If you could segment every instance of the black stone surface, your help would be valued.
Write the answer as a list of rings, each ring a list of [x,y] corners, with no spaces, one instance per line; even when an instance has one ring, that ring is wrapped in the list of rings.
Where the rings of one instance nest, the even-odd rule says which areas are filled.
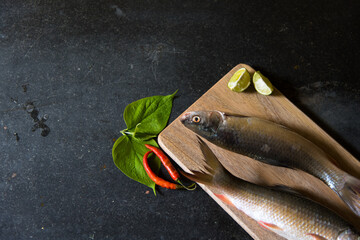
[[[114,166],[111,154],[113,139],[120,136],[119,131],[126,127],[121,114],[127,104],[142,97],[169,94],[179,89],[170,121],[174,119],[238,63],[246,63],[260,70],[270,78],[275,86],[354,155],[359,159],[360,145],[360,125],[359,36],[359,1],[131,1],[82,1],[38,1],[1,0],[0,6],[0,239],[251,239],[241,227],[201,189],[193,192],[161,190],[156,198],[152,193],[146,194],[148,188],[129,179]]]

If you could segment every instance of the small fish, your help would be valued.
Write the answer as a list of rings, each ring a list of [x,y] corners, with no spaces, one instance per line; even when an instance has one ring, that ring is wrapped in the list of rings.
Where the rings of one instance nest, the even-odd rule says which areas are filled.
[[[360,236],[352,228],[349,224],[330,210],[308,199],[282,191],[277,191],[273,189],[260,186],[242,180],[232,175],[224,168],[210,149],[204,142],[199,139],[199,143],[206,162],[203,163],[206,171],[192,171],[192,173],[182,173],[188,178],[194,181],[204,184],[210,188],[218,198],[226,204],[230,205],[257,221],[261,226],[287,239],[298,240],[359,240]]]
[[[360,216],[360,180],[339,169],[331,162],[331,158],[320,148],[305,138],[293,131],[281,125],[269,121],[254,117],[236,116],[217,111],[197,111],[185,113],[180,120],[186,127],[213,143],[221,147],[271,165],[297,169],[304,171],[320,179],[335,192],[350,208],[356,215]]]

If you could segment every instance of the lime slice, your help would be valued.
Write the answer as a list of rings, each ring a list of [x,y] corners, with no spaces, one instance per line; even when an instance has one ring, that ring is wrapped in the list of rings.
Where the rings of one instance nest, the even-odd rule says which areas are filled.
[[[250,84],[250,75],[246,68],[242,68],[237,71],[234,74],[231,78],[228,83],[228,87],[233,91],[237,92],[241,92],[248,88]]]
[[[254,86],[257,91],[258,92],[263,95],[270,95],[273,91],[273,87],[269,79],[264,76],[258,71],[256,71],[253,76],[253,80]]]

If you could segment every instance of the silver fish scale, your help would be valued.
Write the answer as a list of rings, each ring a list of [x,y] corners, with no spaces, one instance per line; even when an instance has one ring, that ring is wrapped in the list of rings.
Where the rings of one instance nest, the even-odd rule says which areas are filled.
[[[245,182],[238,183],[233,181],[226,186],[223,194],[229,197],[230,201],[240,210],[255,220],[275,225],[282,230],[270,229],[280,235],[289,239],[314,239],[309,234],[316,234],[327,239],[336,239],[340,232],[348,228],[347,223],[340,218],[336,216],[329,210],[307,199],[302,198],[283,192],[276,191]],[[236,191],[233,189],[239,189]]]

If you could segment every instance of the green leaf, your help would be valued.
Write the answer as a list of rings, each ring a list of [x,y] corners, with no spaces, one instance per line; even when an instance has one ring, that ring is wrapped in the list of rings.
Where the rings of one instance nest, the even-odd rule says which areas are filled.
[[[124,174],[130,178],[139,182],[153,189],[155,194],[155,184],[148,176],[143,166],[143,157],[146,152],[150,151],[143,145],[148,144],[159,147],[154,139],[148,140],[139,140],[129,135],[123,135],[114,143],[112,151],[113,160],[115,164]],[[157,174],[160,168],[160,161],[157,157],[151,159],[151,169]]]
[[[141,99],[130,104],[125,109],[123,115],[127,128],[121,131],[123,135],[115,142],[112,151],[113,159],[115,164],[124,174],[132,179],[148,186],[153,189],[155,194],[155,184],[148,176],[143,166],[143,156],[149,150],[143,145],[148,144],[159,147],[154,139],[165,127],[168,121],[171,111],[173,98],[177,92],[176,90],[173,94],[165,96],[155,96]],[[149,163],[153,171],[157,174],[160,168],[160,161],[158,157],[154,156],[152,160],[150,155]]]
[[[148,140],[149,139],[157,136],[165,127],[169,119],[172,107],[172,102],[175,95],[177,92],[176,90],[173,94],[165,96],[156,96],[144,98],[136,101],[130,104],[125,108],[123,116],[129,132],[134,132],[134,137],[140,139]]]

